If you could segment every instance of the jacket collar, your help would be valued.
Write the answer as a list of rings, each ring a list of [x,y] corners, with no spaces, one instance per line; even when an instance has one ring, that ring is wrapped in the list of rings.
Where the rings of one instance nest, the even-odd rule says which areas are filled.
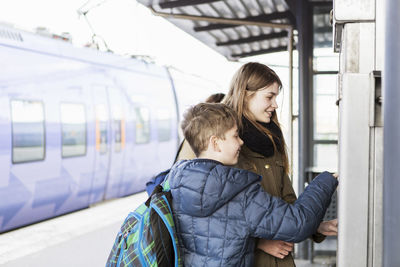
[[[257,158],[266,158],[266,157],[258,153],[253,151],[246,146],[247,145],[242,145],[241,150],[241,154],[245,155],[246,157]]]
[[[261,180],[261,176],[248,171],[226,166],[214,160],[202,159],[197,159],[193,160],[187,160],[181,161],[174,165],[169,173],[168,178],[171,190],[180,190],[179,195],[180,209],[186,213],[193,216],[204,217],[208,216],[224,205],[250,185]]]

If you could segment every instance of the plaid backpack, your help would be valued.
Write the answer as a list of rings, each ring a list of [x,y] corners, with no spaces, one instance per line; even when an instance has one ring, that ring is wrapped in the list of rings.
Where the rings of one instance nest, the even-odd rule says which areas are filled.
[[[168,181],[164,183],[164,190],[161,185],[157,185],[148,200],[128,215],[121,227],[107,261],[106,267],[121,266],[171,266],[182,267],[174,222],[170,205],[172,198]]]

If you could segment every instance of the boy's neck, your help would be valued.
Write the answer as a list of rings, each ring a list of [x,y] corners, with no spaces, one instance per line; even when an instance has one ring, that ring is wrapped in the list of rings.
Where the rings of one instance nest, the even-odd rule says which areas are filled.
[[[201,152],[197,158],[202,159],[209,159],[217,161],[221,162],[220,161],[220,159],[214,152],[206,150],[206,151]]]

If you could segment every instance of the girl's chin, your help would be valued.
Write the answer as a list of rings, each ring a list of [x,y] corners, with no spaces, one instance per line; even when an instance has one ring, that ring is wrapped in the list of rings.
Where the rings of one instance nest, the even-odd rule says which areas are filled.
[[[271,119],[270,121],[270,118],[263,118],[263,120],[260,120],[261,122],[266,123],[270,123]]]
[[[265,113],[261,116],[257,116],[255,117],[256,121],[262,122],[265,123],[269,123],[271,121],[271,117],[270,117]]]

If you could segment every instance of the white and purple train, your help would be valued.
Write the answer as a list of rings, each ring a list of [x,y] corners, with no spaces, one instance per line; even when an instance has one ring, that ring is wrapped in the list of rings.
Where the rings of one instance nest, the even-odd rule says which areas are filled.
[[[216,89],[198,90],[208,84],[181,77],[172,77],[168,68],[87,48],[76,48],[70,43],[0,25],[0,232],[6,231],[83,208],[98,202],[131,194],[144,190],[145,183],[151,176],[171,166],[179,143],[178,130],[179,114],[186,106],[202,99]]]

